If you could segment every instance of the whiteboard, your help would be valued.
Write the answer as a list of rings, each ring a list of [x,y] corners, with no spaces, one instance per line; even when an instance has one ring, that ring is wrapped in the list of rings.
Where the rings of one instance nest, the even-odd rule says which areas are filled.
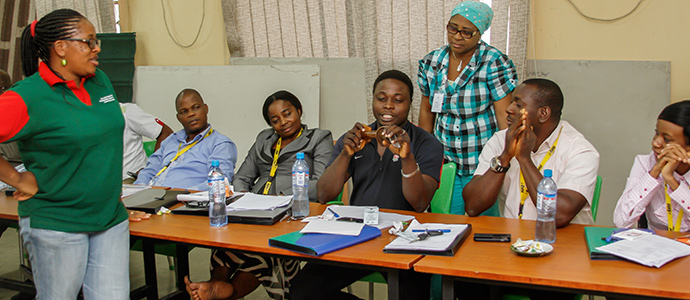
[[[651,152],[651,143],[656,123],[656,119],[661,110],[670,103],[670,62],[634,61],[586,61],[564,60],[527,60],[527,78],[541,77],[551,79],[561,87],[564,95],[564,105],[562,119],[568,121],[590,141],[600,154],[599,174],[603,181],[596,223],[602,225],[613,225],[613,213],[616,204],[623,191],[635,156],[639,154],[647,154]]]
[[[320,71],[318,65],[266,65],[264,66],[138,66],[135,72],[133,102],[160,119],[176,131],[183,128],[176,118],[175,99],[178,93],[185,88],[193,88],[199,92],[209,108],[209,122],[213,128],[233,140],[238,149],[237,171],[260,131],[269,127],[262,116],[262,107],[266,97],[279,90],[286,90],[296,95],[304,107],[302,122],[312,128],[319,127],[319,95]]]

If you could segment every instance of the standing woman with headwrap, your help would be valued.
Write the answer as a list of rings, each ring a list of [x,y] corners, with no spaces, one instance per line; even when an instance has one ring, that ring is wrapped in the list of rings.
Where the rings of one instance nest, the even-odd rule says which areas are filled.
[[[451,209],[451,213],[464,215],[465,211],[462,190],[471,179],[478,163],[478,157],[489,138],[498,130],[507,127],[505,110],[511,100],[511,93],[518,83],[515,67],[508,57],[495,48],[481,41],[481,37],[491,24],[493,13],[489,6],[481,2],[467,1],[459,4],[454,8],[446,27],[448,44],[433,51],[419,61],[418,81],[422,94],[419,122],[419,126],[435,135],[443,145],[445,160],[458,164]],[[496,205],[482,214],[498,216],[498,210]]]
[[[129,299],[129,245],[128,214],[120,199],[124,120],[109,79],[101,70],[97,69],[100,44],[93,25],[83,16],[74,10],[61,9],[51,12],[24,29],[21,41],[21,54],[25,79],[16,84],[0,97],[0,142],[17,141],[27,172],[18,174],[8,162],[0,158],[0,180],[16,188],[15,198],[19,201],[18,207],[20,234],[29,253],[38,299],[75,299],[81,288],[85,299]]]

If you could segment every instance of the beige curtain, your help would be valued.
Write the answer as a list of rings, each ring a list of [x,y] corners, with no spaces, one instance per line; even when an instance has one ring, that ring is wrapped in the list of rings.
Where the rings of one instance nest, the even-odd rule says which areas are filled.
[[[0,24],[0,69],[4,70],[12,77],[12,81],[16,82],[22,79],[23,74],[21,65],[20,52],[20,42],[23,29],[29,23],[29,19],[33,20],[32,16],[36,14],[31,0],[0,0],[0,12],[2,16],[2,21]]]
[[[364,58],[366,65],[366,83],[371,84],[380,72],[393,68],[406,72],[415,83],[415,93],[410,119],[416,123],[420,101],[420,95],[416,82],[418,62],[424,55],[446,43],[445,25],[453,8],[460,1],[442,0],[236,0],[222,2],[229,49],[232,56],[257,57],[357,57]],[[493,0],[494,17],[490,42],[509,55],[518,68],[518,75],[522,78],[526,53],[527,25],[530,0]]]
[[[107,33],[116,32],[114,12],[114,0],[34,0],[36,9],[36,18],[38,19],[54,10],[62,8],[69,8],[78,11],[88,19],[94,26],[97,33]]]

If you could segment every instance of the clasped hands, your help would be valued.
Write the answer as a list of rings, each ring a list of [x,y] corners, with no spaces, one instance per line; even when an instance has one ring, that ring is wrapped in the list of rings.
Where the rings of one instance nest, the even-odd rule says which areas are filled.
[[[352,129],[347,132],[344,137],[343,140],[345,150],[350,157],[365,147],[363,146],[372,139],[376,139],[379,145],[386,147],[395,155],[405,158],[409,156],[411,152],[410,147],[410,138],[406,131],[396,125],[390,125],[381,127],[373,133],[371,127],[357,122]]]
[[[675,143],[670,143],[665,145],[658,155],[656,155],[657,162],[648,173],[654,178],[658,178],[659,174],[673,191],[677,188],[679,184],[672,174],[679,169],[684,169],[686,172],[690,167],[690,153],[684,149],[684,147]]]
[[[513,157],[517,158],[519,162],[523,159],[531,160],[531,152],[536,146],[536,140],[537,138],[532,126],[528,118],[528,113],[523,108],[516,116],[517,118],[507,128],[505,140],[505,147],[501,158],[506,159],[505,163],[509,162]]]

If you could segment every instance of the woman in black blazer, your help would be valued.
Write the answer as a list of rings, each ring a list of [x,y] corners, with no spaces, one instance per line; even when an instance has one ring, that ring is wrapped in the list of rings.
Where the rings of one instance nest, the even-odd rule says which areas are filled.
[[[260,132],[240,168],[234,175],[233,184],[234,191],[250,191],[254,193],[275,195],[279,194],[292,195],[292,182],[291,171],[297,152],[303,152],[310,171],[309,196],[311,201],[316,201],[316,182],[323,173],[333,151],[333,140],[330,130],[308,129],[306,125],[301,123],[302,105],[296,96],[286,91],[279,91],[266,98],[263,107],[263,116],[270,127]],[[299,261],[224,250],[214,250],[211,259],[211,279],[206,282],[191,282],[185,277],[188,293],[195,299],[237,299],[254,291],[260,284],[264,286],[271,299],[289,299],[290,281],[299,270]]]
[[[301,103],[292,93],[285,91],[278,91],[267,98],[263,106],[263,117],[271,128],[267,128],[259,133],[240,168],[235,175],[232,183],[235,191],[250,191],[257,194],[284,195],[292,195],[291,168],[296,159],[296,153],[303,152],[310,171],[309,196],[311,201],[316,201],[316,182],[323,173],[332,153],[333,143],[331,132],[327,130],[317,129],[308,129],[307,125],[301,123],[302,109]],[[277,156],[276,173],[271,177],[272,165],[276,155],[276,147],[280,147]],[[267,188],[266,183],[271,182]]]

